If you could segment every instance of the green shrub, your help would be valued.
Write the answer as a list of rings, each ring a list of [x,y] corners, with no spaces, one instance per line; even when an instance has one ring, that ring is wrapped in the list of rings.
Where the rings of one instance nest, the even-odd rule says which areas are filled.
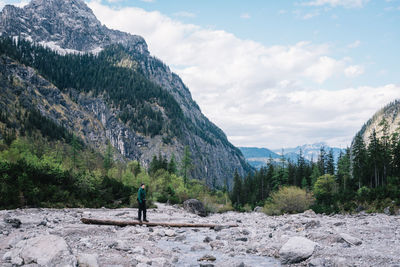
[[[371,190],[368,187],[364,186],[360,188],[357,191],[357,196],[360,201],[367,201],[370,197]]]
[[[268,200],[264,207],[264,212],[269,215],[280,215],[286,213],[299,213],[303,212],[308,209],[313,202],[313,197],[303,189],[293,186],[281,187],[278,191],[271,194],[269,201]]]

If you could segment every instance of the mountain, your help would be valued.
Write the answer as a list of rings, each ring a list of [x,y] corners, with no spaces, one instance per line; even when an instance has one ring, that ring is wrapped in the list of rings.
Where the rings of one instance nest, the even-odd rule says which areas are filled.
[[[283,150],[284,158],[293,162],[297,162],[300,152],[301,151],[305,159],[309,161],[317,161],[320,153],[321,148],[324,147],[327,154],[332,148],[335,162],[337,162],[341,151],[344,152],[346,150],[334,147],[330,147],[325,143],[321,142],[319,143],[302,145],[294,148],[287,148]],[[272,162],[279,162],[281,158],[282,153],[282,149],[271,150],[266,148],[246,147],[239,147],[239,148],[250,165],[256,168],[259,168],[267,165],[267,164],[272,158]]]
[[[369,138],[375,129],[378,138],[381,138],[384,134],[386,129],[387,136],[389,136],[396,132],[399,132],[400,128],[400,100],[395,100],[394,102],[390,103],[386,106],[375,113],[362,127],[358,134],[360,134],[367,145],[369,144]]]
[[[80,0],[33,0],[23,8],[6,5],[0,14],[0,32],[3,39],[0,64],[2,81],[5,89],[0,92],[0,107],[10,118],[14,118],[13,127],[18,133],[22,128],[19,113],[27,111],[39,114],[80,137],[85,143],[98,150],[104,152],[108,142],[114,147],[120,160],[137,160],[147,167],[153,156],[160,154],[169,159],[173,154],[179,162],[182,158],[185,145],[189,147],[193,162],[191,177],[205,180],[209,184],[223,185],[226,180],[230,183],[235,169],[243,176],[250,169],[241,152],[228,141],[224,132],[205,117],[191,96],[190,92],[178,75],[170,71],[169,67],[156,58],[150,55],[145,41],[142,37],[109,29],[100,23],[84,2]],[[13,38],[13,43],[6,37]]]
[[[318,143],[301,145],[294,148],[286,148],[284,149],[284,153],[285,157],[294,161],[297,161],[297,156],[300,154],[300,150],[301,151],[305,159],[306,159],[310,161],[317,161],[320,154],[320,151],[322,146],[327,154],[332,148],[335,161],[336,163],[341,151],[342,152],[345,152],[345,150],[340,148],[328,146],[325,142],[320,142]],[[281,154],[283,150],[272,150],[275,152]]]
[[[272,159],[273,162],[279,161],[279,160],[281,156],[274,152],[266,148],[248,147],[239,147],[239,148],[246,159],[251,166],[257,168],[257,169],[264,166]]]

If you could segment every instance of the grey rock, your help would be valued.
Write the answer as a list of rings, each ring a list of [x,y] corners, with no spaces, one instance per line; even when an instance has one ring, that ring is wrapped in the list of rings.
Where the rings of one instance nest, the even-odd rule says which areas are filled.
[[[198,251],[205,250],[205,247],[201,245],[197,244],[193,246],[189,249],[192,251]]]
[[[384,214],[389,215],[391,215],[390,207],[386,207],[384,210]]]
[[[357,246],[362,244],[362,241],[358,238],[345,233],[341,233],[340,235],[339,233],[339,241],[343,241],[351,245],[353,245]]]
[[[45,220],[41,221],[38,225],[39,226],[46,226],[47,225],[47,221],[43,221]]]
[[[254,212],[262,212],[263,210],[263,208],[259,206],[258,206],[254,208]]]
[[[12,260],[16,259],[21,258],[25,264],[34,263],[43,266],[76,266],[76,259],[70,252],[70,250],[67,244],[63,238],[58,236],[52,235],[41,235],[30,239],[23,240],[18,243],[14,249]]]
[[[243,235],[249,235],[250,233],[250,231],[246,229],[242,229],[241,232]]]
[[[207,236],[207,237],[204,238],[203,242],[208,243],[212,241],[212,238],[211,238]]]
[[[4,222],[11,225],[14,228],[20,228],[21,224],[21,220],[17,218],[6,218],[8,217],[4,218]]]
[[[298,236],[289,239],[282,247],[279,251],[279,255],[282,263],[286,264],[291,263],[297,263],[302,261],[310,257],[313,253],[316,246],[316,243],[306,238]]]
[[[186,240],[186,236],[184,235],[180,235],[175,237],[175,241],[181,241]]]
[[[176,236],[176,234],[174,230],[166,230],[165,232],[165,236],[172,237]]]
[[[185,210],[191,213],[193,213],[203,217],[207,216],[207,213],[204,206],[202,202],[196,199],[191,199],[184,201],[183,206]]]
[[[236,241],[240,241],[247,242],[248,240],[248,238],[246,237],[240,237],[235,239]]]
[[[327,262],[327,260],[320,258],[315,258],[311,260],[308,264],[309,267],[321,267],[330,266]]]
[[[336,226],[340,226],[345,225],[345,222],[336,222],[332,225]]]
[[[305,229],[314,228],[320,227],[321,225],[320,221],[316,220],[309,220],[311,221],[307,221],[305,224]]]
[[[77,257],[77,261],[79,265],[79,267],[97,267],[99,266],[98,261],[98,256],[97,254],[93,254],[80,253]]]
[[[11,251],[9,251],[5,253],[2,258],[3,261],[11,261],[12,255]]]
[[[357,206],[357,207],[355,211],[358,212],[364,211],[366,209],[362,206],[361,205]]]
[[[208,254],[207,254],[205,255],[203,255],[200,259],[199,257],[198,261],[216,261],[216,257],[212,255]]]

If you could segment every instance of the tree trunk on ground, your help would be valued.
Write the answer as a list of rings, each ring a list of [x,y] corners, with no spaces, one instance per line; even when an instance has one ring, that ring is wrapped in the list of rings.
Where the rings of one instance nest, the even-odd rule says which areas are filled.
[[[142,225],[153,226],[174,227],[199,227],[212,228],[212,229],[218,226],[223,228],[238,227],[238,225],[236,224],[227,225],[209,224],[205,224],[183,223],[178,223],[156,222],[150,222],[128,221],[118,221],[103,219],[81,218],[81,221],[86,224],[107,225],[115,225],[123,227],[126,226]]]

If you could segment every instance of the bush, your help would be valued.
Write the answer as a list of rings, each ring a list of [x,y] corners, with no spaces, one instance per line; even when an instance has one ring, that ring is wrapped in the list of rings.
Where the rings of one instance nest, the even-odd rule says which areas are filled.
[[[370,196],[371,191],[368,187],[364,186],[360,188],[357,191],[357,196],[359,200],[363,202],[368,200]]]
[[[303,189],[293,186],[281,187],[277,192],[272,193],[269,201],[265,204],[264,208],[264,212],[269,215],[280,215],[284,213],[299,213],[303,212],[308,209],[313,202],[313,197]]]

